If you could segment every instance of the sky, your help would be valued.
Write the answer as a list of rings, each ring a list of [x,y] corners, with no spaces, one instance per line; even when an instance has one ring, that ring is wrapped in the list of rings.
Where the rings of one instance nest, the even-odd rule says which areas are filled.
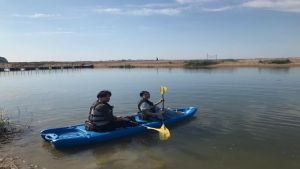
[[[215,58],[249,58],[300,57],[300,0],[0,0],[0,55],[12,62],[47,61],[87,61],[133,59],[196,59]]]

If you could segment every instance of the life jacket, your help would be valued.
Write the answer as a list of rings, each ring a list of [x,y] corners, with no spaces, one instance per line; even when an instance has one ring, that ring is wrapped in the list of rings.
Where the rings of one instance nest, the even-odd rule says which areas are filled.
[[[96,126],[101,126],[110,123],[113,119],[113,113],[112,115],[113,110],[113,106],[109,105],[108,103],[104,103],[97,101],[91,106],[89,116],[89,122]]]
[[[139,113],[143,113],[143,112],[140,107],[144,102],[145,102],[150,105],[150,111],[154,113],[155,112],[156,112],[155,106],[154,106],[153,102],[152,102],[148,100],[141,99],[139,103],[138,102],[138,107]]]

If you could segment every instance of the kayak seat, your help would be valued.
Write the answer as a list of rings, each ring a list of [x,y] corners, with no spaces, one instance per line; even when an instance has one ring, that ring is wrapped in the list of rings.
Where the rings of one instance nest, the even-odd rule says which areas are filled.
[[[58,138],[58,137],[59,136],[54,133],[49,133],[45,135],[45,139],[49,141],[50,141],[54,140]]]
[[[140,116],[136,115],[138,116],[135,116],[135,121],[139,123],[146,123],[148,121],[143,120]]]

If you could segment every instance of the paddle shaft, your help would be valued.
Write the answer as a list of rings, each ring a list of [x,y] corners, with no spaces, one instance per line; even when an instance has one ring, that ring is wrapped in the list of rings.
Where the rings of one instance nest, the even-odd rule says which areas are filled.
[[[165,103],[164,98],[164,94],[162,94],[162,100],[163,98],[162,107],[162,111],[164,111],[164,101]]]
[[[129,121],[129,122],[134,124],[142,126],[148,129],[150,128],[148,128],[149,126],[144,125],[134,121],[130,120]]]

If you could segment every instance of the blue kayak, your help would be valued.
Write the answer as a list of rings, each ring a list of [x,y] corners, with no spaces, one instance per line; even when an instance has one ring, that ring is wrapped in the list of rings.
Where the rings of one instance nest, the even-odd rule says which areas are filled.
[[[85,130],[84,124],[77,125],[68,127],[48,129],[41,131],[41,137],[46,141],[52,144],[52,146],[58,149],[68,148],[73,147],[92,144],[110,140],[147,131],[147,129],[143,126],[155,127],[153,128],[158,128],[162,125],[161,121],[144,121],[136,114],[135,119],[140,125],[133,127],[120,128],[113,131],[105,132],[99,132],[89,131]],[[187,107],[189,108],[171,109],[174,112],[182,112],[181,114],[168,118],[164,119],[164,124],[167,126],[186,119],[193,116],[198,109],[194,107]]]

